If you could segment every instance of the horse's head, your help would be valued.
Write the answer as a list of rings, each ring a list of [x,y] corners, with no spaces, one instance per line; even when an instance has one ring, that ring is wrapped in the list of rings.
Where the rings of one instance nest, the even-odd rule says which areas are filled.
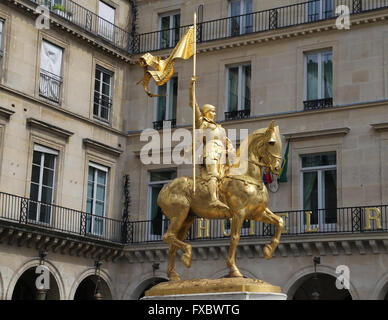
[[[277,127],[274,126],[274,121],[272,121],[268,128],[264,130],[257,130],[257,134],[260,138],[257,147],[257,151],[260,158],[259,160],[263,162],[267,168],[269,168],[272,173],[279,175],[281,170],[282,150],[282,144],[278,125]]]

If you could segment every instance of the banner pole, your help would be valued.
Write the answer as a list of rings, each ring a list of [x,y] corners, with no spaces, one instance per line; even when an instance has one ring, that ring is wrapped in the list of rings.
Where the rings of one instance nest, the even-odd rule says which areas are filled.
[[[193,97],[194,95],[192,108],[193,110],[193,191],[195,194],[196,188],[196,151],[195,124],[195,114],[196,102],[195,87],[195,83],[194,81],[193,88]],[[193,49],[194,53],[193,58],[193,77],[197,76],[196,75],[196,12],[194,12],[194,34],[193,39],[194,37]]]

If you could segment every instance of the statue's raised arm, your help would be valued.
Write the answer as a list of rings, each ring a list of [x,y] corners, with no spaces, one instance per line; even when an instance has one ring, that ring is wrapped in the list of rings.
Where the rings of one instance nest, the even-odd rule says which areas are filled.
[[[200,128],[203,122],[203,116],[201,111],[195,98],[194,89],[194,83],[196,82],[196,78],[194,75],[191,79],[190,87],[189,102],[190,107],[193,107],[195,100],[195,126],[196,128]]]

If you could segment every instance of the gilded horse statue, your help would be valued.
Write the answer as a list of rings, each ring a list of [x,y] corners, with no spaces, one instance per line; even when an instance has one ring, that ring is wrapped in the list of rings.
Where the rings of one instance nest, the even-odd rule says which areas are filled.
[[[184,242],[187,233],[196,218],[219,219],[229,218],[231,223],[230,246],[226,264],[230,270],[230,277],[243,277],[236,265],[235,260],[236,249],[240,239],[240,233],[244,219],[253,220],[276,225],[276,231],[270,243],[265,245],[263,252],[266,259],[270,259],[279,242],[284,223],[282,218],[271,212],[267,207],[269,200],[267,189],[262,180],[264,169],[278,175],[280,173],[282,145],[278,126],[275,127],[273,120],[268,128],[259,129],[250,134],[241,144],[237,152],[236,161],[228,168],[219,183],[219,196],[221,201],[227,205],[229,209],[208,206],[211,201],[207,182],[199,176],[196,182],[196,192],[193,194],[193,179],[189,177],[178,177],[163,187],[159,194],[157,202],[163,213],[170,221],[169,226],[162,239],[169,245],[169,253],[167,275],[171,281],[180,280],[180,276],[175,270],[175,262],[177,250],[181,249],[183,253],[181,257],[182,262],[189,268],[192,260],[192,248],[190,244]]]

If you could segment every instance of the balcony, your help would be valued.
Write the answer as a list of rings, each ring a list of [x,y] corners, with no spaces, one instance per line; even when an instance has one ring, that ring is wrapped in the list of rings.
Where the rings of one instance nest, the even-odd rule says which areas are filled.
[[[154,121],[153,124],[153,128],[156,130],[161,130],[165,128],[175,128],[176,126],[176,119],[172,119],[170,120],[166,120]]]
[[[315,110],[324,109],[328,108],[333,107],[333,98],[324,98],[326,99],[321,99],[304,101],[304,110]]]
[[[124,222],[120,220],[116,220],[79,211],[51,204],[36,201],[26,198],[1,192],[0,195],[0,225],[16,224],[20,227],[26,227],[30,230],[33,230],[43,234],[50,233],[61,233],[67,237],[73,235],[87,240],[106,241],[117,243],[124,242],[123,236],[124,234]]]
[[[290,27],[337,18],[339,16],[335,12],[336,7],[340,5],[347,5],[351,14],[357,14],[387,8],[388,4],[385,0],[334,0],[321,3],[321,0],[314,0],[305,2],[242,15],[207,21],[197,24],[197,43],[203,43],[216,40],[225,39]],[[171,32],[182,37],[186,31],[190,26],[185,25],[175,29],[157,31],[135,35],[131,53],[135,54],[164,49],[173,48],[176,42],[161,46],[161,39],[166,32]]]
[[[302,238],[305,236],[314,236],[318,238],[323,235],[330,235],[334,236],[350,234],[364,234],[379,232],[388,232],[388,205],[378,205],[380,206],[368,207],[363,206],[315,210],[302,210],[282,212],[275,213],[281,216],[285,222],[285,227],[282,234],[282,238]],[[130,222],[130,233],[128,239],[128,243],[135,244],[141,244],[162,241],[162,237],[168,226],[169,221],[164,219]],[[230,233],[230,223],[226,220],[209,220],[208,224],[198,218],[191,228],[186,239],[188,241],[215,240],[229,239]],[[242,238],[251,239],[260,239],[273,236],[275,231],[274,226],[260,222],[246,221],[243,225],[240,233]]]
[[[225,114],[225,120],[227,121],[232,120],[245,119],[250,117],[250,109],[245,109],[241,110],[237,110],[223,113]]]
[[[40,74],[39,95],[47,99],[56,103],[60,103],[60,97],[62,81],[62,77],[56,75],[45,70],[41,69]]]
[[[131,35],[126,30],[122,29],[87,9],[70,0],[62,0],[62,5],[55,4],[54,1],[44,0],[29,0],[39,5],[46,6],[49,8],[50,12],[74,24],[104,41],[107,42],[117,48],[130,52],[131,42]]]

